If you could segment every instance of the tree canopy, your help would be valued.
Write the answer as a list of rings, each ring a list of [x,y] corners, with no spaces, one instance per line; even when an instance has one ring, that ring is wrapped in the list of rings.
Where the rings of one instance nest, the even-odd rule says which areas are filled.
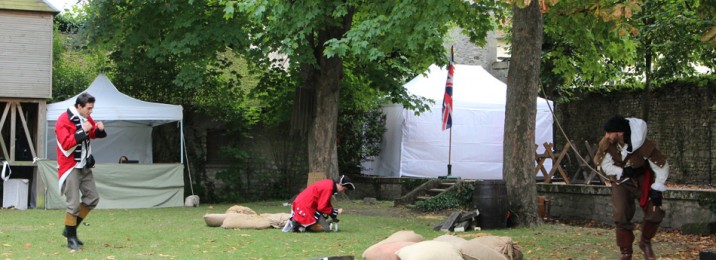
[[[339,107],[340,90],[350,83],[357,83],[356,95],[388,95],[393,101],[403,103],[406,107],[419,108],[419,100],[409,96],[401,86],[405,79],[425,70],[431,63],[446,64],[443,38],[453,25],[461,26],[476,43],[484,41],[486,33],[494,28],[493,16],[501,14],[502,4],[490,1],[473,3],[465,1],[417,1],[413,0],[374,2],[340,0],[324,1],[265,1],[224,1],[228,18],[247,17],[252,25],[249,36],[254,47],[249,53],[250,59],[265,64],[271,63],[270,53],[279,53],[286,56],[298,87],[305,90],[307,97],[300,99],[312,103],[315,109],[304,115],[312,119],[308,127],[309,167],[311,172],[324,172],[328,178],[337,176],[336,130]],[[355,81],[346,81],[357,79],[346,75],[361,77],[371,84]]]

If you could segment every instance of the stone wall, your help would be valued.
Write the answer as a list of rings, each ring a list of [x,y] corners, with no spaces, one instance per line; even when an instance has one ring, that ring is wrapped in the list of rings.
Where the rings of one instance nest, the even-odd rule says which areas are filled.
[[[593,220],[598,223],[613,225],[610,187],[603,186],[578,185],[537,184],[537,191],[540,196],[545,196],[549,201],[549,218],[566,219]],[[712,211],[703,203],[708,201],[716,203],[716,191],[671,190],[664,193],[663,208],[667,214],[659,227],[671,229],[682,229],[683,225],[699,223],[716,223],[716,212]],[[640,223],[644,213],[638,207],[634,219],[634,223]]]
[[[603,123],[613,115],[620,114],[626,117],[637,117],[646,119],[648,126],[648,137],[656,141],[659,149],[668,156],[670,167],[669,181],[678,183],[695,184],[716,184],[716,178],[713,165],[716,152],[713,142],[714,122],[715,124],[713,108],[716,86],[712,84],[705,86],[694,86],[674,85],[663,87],[649,95],[649,107],[647,115],[642,113],[645,97],[642,92],[628,93],[593,94],[573,102],[556,106],[556,116],[569,139],[579,148],[581,153],[586,154],[585,141],[596,144],[603,135]],[[561,149],[567,141],[555,123],[554,138],[557,149]],[[576,159],[573,157],[569,172],[575,172]]]
[[[449,50],[450,46],[454,46],[455,63],[459,64],[476,65],[480,65],[487,71],[492,73],[492,65],[497,59],[497,42],[494,30],[487,33],[485,46],[481,47],[470,42],[469,37],[463,34],[461,28],[455,28],[450,31],[445,47]]]
[[[539,196],[544,196],[548,202],[546,203],[548,216],[553,219],[576,220],[592,220],[598,223],[609,225],[613,225],[610,187],[593,185],[573,185],[537,183],[537,191]],[[663,209],[667,212],[660,227],[670,229],[682,230],[687,225],[705,226],[709,223],[716,223],[716,191],[694,190],[678,190],[674,189],[664,193]],[[406,194],[419,184],[412,178],[387,178],[368,176],[351,176],[353,181],[356,185],[357,189],[348,193],[350,199],[362,199],[366,197],[372,197],[381,200],[395,200]],[[643,216],[642,212],[637,208],[634,219],[634,223],[640,223]]]

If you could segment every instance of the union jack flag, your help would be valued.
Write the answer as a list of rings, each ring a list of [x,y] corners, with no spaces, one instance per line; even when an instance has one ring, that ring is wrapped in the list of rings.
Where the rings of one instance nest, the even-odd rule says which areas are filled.
[[[453,100],[452,101],[453,87],[453,79],[455,66],[454,65],[454,55],[453,48],[451,48],[451,53],[450,62],[448,70],[448,74],[446,83],[443,103],[442,110],[442,129],[443,131],[447,129],[451,128],[452,124]]]

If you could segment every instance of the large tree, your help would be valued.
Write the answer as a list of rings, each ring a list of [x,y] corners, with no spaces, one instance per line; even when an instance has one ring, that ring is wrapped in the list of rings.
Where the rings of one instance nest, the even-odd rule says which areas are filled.
[[[532,1],[528,6],[521,8],[517,6],[513,7],[512,28],[512,56],[509,68],[507,84],[507,94],[505,116],[503,155],[503,178],[506,182],[509,201],[509,208],[516,213],[519,225],[530,226],[539,225],[541,221],[537,214],[535,177],[534,172],[534,150],[536,107],[536,103],[539,81],[543,22],[538,1]]]
[[[260,1],[225,1],[227,13],[231,17],[248,16],[254,26],[250,35],[256,51],[263,52],[256,58],[269,57],[268,53],[281,53],[289,59],[289,69],[297,70],[296,75],[300,76],[298,97],[310,104],[304,106],[299,102],[297,107],[310,107],[307,122],[309,170],[313,172],[323,172],[328,177],[338,176],[336,144],[336,129],[339,112],[339,97],[346,70],[376,70],[370,88],[378,89],[409,106],[416,106],[398,83],[416,72],[425,70],[430,63],[444,64],[446,60],[443,39],[452,25],[463,27],[475,42],[484,42],[485,33],[493,29],[492,14],[500,14],[499,4],[492,1],[469,2],[460,0],[438,1],[411,0],[376,2],[342,0],[320,1],[284,1],[264,0]]]

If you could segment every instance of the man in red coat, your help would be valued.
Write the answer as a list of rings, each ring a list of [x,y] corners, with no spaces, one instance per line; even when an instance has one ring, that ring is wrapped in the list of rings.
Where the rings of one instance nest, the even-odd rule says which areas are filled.
[[[301,231],[306,230],[316,232],[320,232],[324,231],[324,226],[320,223],[324,215],[330,215],[334,222],[337,222],[337,215],[342,213],[344,209],[334,209],[331,203],[331,199],[334,194],[348,190],[354,190],[355,186],[346,175],[342,175],[336,180],[326,179],[313,183],[304,190],[297,196],[292,205],[291,220],[286,225],[290,227],[283,228],[285,232],[292,231]]]
[[[69,108],[57,118],[55,130],[57,141],[57,154],[59,185],[62,193],[66,198],[67,209],[64,222],[65,228],[62,234],[67,238],[67,247],[73,250],[79,250],[84,243],[77,238],[77,227],[89,213],[99,203],[99,198],[91,169],[94,165],[94,158],[91,154],[90,139],[103,138],[107,136],[102,122],[95,122],[90,116],[94,109],[95,98],[87,93],[82,93],[77,98],[74,106]]]

